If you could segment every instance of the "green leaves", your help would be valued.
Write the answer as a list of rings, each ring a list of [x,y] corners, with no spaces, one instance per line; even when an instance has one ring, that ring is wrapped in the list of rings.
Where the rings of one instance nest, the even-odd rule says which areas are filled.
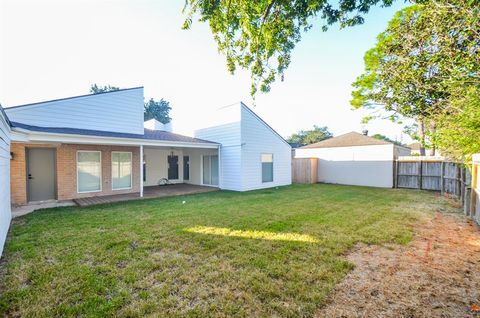
[[[368,12],[370,7],[378,3],[387,6],[391,4],[393,0],[340,0],[339,2],[330,0],[295,0],[291,1],[275,0],[260,0],[256,1],[236,0],[186,0],[183,12],[187,15],[182,29],[189,29],[194,16],[198,16],[199,21],[208,22],[220,52],[225,55],[229,72],[234,73],[237,67],[250,70],[252,82],[251,94],[255,95],[259,89],[263,92],[270,92],[271,85],[278,77],[282,77],[291,62],[291,54],[297,42],[301,41],[301,35],[312,27],[313,20],[320,18],[324,24],[324,30],[330,25],[338,22],[343,27],[364,23],[362,15]],[[339,5],[335,9],[332,4]]]
[[[397,122],[403,117],[412,118],[425,124],[425,134],[432,143],[443,139],[437,134],[449,134],[454,127],[443,116],[455,116],[466,110],[456,101],[464,96],[470,87],[480,88],[480,7],[467,0],[433,0],[422,4],[413,5],[398,12],[390,22],[386,30],[377,37],[377,44],[365,54],[365,72],[352,84],[353,88],[351,104],[356,108],[361,107],[371,109],[377,113],[381,111]],[[451,127],[443,130],[440,124]]]
[[[315,143],[329,138],[333,137],[333,135],[326,126],[321,127],[314,125],[314,128],[310,130],[302,130],[294,134],[286,140],[290,143],[295,143],[304,145],[309,144]]]

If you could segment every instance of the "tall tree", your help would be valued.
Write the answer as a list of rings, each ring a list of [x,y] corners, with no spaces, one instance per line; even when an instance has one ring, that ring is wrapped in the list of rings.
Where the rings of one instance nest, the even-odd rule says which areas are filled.
[[[394,0],[294,0],[290,1],[268,0],[186,0],[184,10],[187,17],[183,26],[184,30],[190,28],[194,15],[199,16],[199,21],[208,22],[219,50],[226,56],[228,70],[233,74],[237,67],[249,69],[251,73],[252,83],[251,94],[255,94],[258,88],[263,92],[269,92],[271,83],[279,76],[283,78],[283,74],[290,64],[292,50],[301,39],[301,34],[311,28],[314,20],[320,17],[324,31],[330,24],[339,23],[341,27],[351,26],[363,23],[365,14],[375,5],[390,6]]]
[[[95,83],[96,84],[92,84],[90,88],[90,93],[92,94],[105,93],[103,92],[117,91],[121,89],[119,87],[111,86],[112,85],[99,86]]]
[[[169,123],[171,120],[169,113],[171,109],[169,102],[162,99],[156,101],[152,98],[145,104],[144,109],[144,120],[155,119],[164,124]]]
[[[310,130],[302,130],[290,136],[287,140],[289,143],[293,143],[305,145],[314,143],[333,137],[333,135],[326,126],[321,127],[314,125],[314,128]]]
[[[419,129],[418,134],[424,145],[429,141],[433,150],[435,147],[439,117],[455,113],[461,110],[452,102],[461,95],[460,90],[472,86],[478,86],[480,82],[480,14],[478,2],[469,0],[433,0],[424,4],[418,4],[399,11],[390,22],[385,32],[379,34],[376,46],[365,54],[365,72],[353,83],[352,104],[355,108],[365,107],[382,116],[386,116],[395,121],[405,117],[416,119]]]

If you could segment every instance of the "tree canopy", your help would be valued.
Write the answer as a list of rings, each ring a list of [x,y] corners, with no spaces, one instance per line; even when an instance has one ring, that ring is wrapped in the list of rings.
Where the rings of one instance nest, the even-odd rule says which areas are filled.
[[[164,124],[169,123],[171,120],[169,113],[171,109],[169,102],[162,99],[156,101],[152,98],[145,104],[144,109],[144,120],[146,121],[151,119],[155,119]]]
[[[333,135],[326,126],[321,127],[314,125],[314,128],[310,130],[302,130],[294,134],[287,138],[287,142],[292,143],[303,145],[311,144],[333,137]]]
[[[418,123],[420,139],[424,145],[428,143],[434,148],[438,143],[441,134],[443,138],[454,129],[450,120],[455,116],[464,116],[467,111],[474,111],[463,106],[476,101],[471,99],[459,105],[458,100],[473,95],[467,94],[471,89],[476,90],[480,84],[480,9],[474,0],[433,0],[422,4],[417,4],[399,11],[388,25],[387,29],[378,36],[376,45],[365,54],[365,71],[353,84],[354,89],[351,104],[357,108],[363,107],[371,110],[374,116],[385,116],[394,121],[400,121],[405,118],[414,118]]]
[[[90,93],[93,94],[106,93],[104,92],[117,91],[121,89],[119,87],[111,86],[112,85],[99,86],[95,83],[96,84],[92,84],[90,88]]]
[[[218,1],[204,0],[186,0],[184,10],[186,17],[183,28],[187,29],[191,27],[193,17],[198,16],[200,22],[208,22],[220,52],[226,56],[228,70],[233,74],[238,67],[250,70],[252,81],[251,94],[256,94],[258,87],[263,92],[269,92],[271,83],[278,77],[283,78],[283,74],[290,64],[292,51],[301,38],[302,32],[308,31],[313,25],[315,19],[320,19],[324,30],[334,23],[339,23],[341,27],[351,26],[363,23],[365,14],[375,5],[390,6],[394,0],[294,0],[290,1],[268,0],[247,1],[243,0],[222,0]]]

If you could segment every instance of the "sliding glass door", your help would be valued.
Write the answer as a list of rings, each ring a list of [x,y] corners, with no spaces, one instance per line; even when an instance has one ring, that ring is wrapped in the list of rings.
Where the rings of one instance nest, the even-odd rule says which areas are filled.
[[[218,156],[216,155],[207,155],[203,156],[203,184],[208,185],[213,185],[218,186],[219,182],[219,167]]]

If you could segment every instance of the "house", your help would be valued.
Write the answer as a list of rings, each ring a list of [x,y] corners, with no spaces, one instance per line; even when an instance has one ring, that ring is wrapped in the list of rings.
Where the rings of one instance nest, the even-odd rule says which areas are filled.
[[[328,183],[381,187],[389,188],[394,186],[394,179],[395,159],[401,156],[405,156],[410,155],[410,149],[406,147],[401,146],[382,140],[370,137],[366,135],[355,132],[345,134],[302,147],[295,150],[295,158],[318,158],[318,181]]]
[[[1,255],[11,219],[10,206],[10,140],[11,128],[10,122],[1,105],[0,108],[0,255]]]
[[[143,86],[98,94],[78,96],[6,108],[5,112],[11,123],[11,157],[10,164],[11,204],[22,205],[32,202],[50,200],[67,200],[116,194],[136,193],[143,197],[144,187],[157,186],[164,177],[172,183],[186,183],[240,191],[291,184],[290,163],[290,148],[276,132],[244,105],[238,107],[239,116],[236,121],[221,127],[214,127],[198,131],[196,137],[183,136],[169,131],[172,127],[153,121],[143,122]]]
[[[411,149],[411,155],[421,155],[421,147],[422,149],[421,143],[417,142],[415,142],[408,145],[406,146]]]
[[[213,121],[210,127],[195,131],[195,137],[215,142],[221,145],[218,163],[216,159],[212,159],[212,169],[219,167],[221,177],[219,181],[220,188],[238,191],[244,191],[291,184],[291,147],[279,134],[242,102],[221,108],[212,117]]]

